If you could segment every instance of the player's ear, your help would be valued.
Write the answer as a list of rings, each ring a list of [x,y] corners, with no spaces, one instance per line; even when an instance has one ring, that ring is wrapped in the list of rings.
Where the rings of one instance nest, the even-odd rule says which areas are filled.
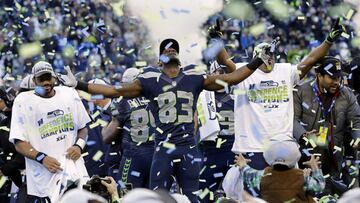
[[[157,63],[158,66],[161,67],[163,66],[163,62],[161,62],[160,59]]]

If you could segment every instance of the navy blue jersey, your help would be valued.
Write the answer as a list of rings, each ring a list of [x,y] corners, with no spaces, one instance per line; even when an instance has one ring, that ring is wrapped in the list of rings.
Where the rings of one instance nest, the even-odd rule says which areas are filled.
[[[226,139],[226,142],[221,145],[221,149],[223,147],[232,147],[234,140],[234,100],[233,96],[224,92],[223,93],[215,92],[216,108],[216,110],[218,114],[218,119],[220,127],[220,131],[218,137],[224,139],[222,140]]]
[[[217,137],[219,137],[214,141],[203,141],[203,144],[201,148],[203,150],[209,149],[216,150],[220,150],[222,149],[226,151],[230,151],[234,142],[235,137],[234,136],[234,99],[232,95],[224,92],[215,92],[215,100],[218,122],[219,120],[220,131]],[[221,142],[220,149],[218,144],[220,141]],[[220,139],[222,140],[217,140]]]
[[[156,143],[167,140],[165,141],[178,145],[194,144],[195,143],[193,135],[194,131],[194,123],[193,118],[198,97],[203,88],[204,78],[204,73],[195,70],[193,66],[188,66],[181,70],[176,78],[170,78],[158,69],[154,68],[147,68],[138,78],[141,83],[142,89],[142,94],[150,101],[149,105],[155,119],[156,128],[155,133],[155,139]]]
[[[234,137],[234,100],[233,96],[224,92],[218,93],[220,92],[215,92],[216,108],[216,110],[219,115],[218,119],[220,127],[219,137],[225,138]]]
[[[148,107],[149,100],[144,97],[137,97],[139,98],[127,99],[122,99],[119,103],[119,109],[118,107],[119,114],[117,118],[120,123],[122,127],[122,136],[123,134],[122,143],[123,153],[129,156],[136,153],[148,153],[154,149],[154,131],[155,123],[154,118]]]

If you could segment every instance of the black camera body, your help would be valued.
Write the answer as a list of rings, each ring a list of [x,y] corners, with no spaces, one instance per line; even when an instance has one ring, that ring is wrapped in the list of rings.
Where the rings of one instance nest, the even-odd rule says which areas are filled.
[[[83,189],[84,189],[92,193],[99,195],[109,201],[111,201],[111,195],[108,191],[106,187],[106,186],[101,183],[101,180],[103,180],[109,183],[111,183],[109,180],[101,178],[97,175],[95,175],[91,177],[91,178],[87,183],[83,185]]]

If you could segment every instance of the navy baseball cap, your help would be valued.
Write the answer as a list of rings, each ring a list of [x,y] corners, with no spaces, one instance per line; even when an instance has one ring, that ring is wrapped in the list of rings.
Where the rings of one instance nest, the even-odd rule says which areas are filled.
[[[175,39],[169,38],[164,40],[160,43],[159,51],[159,55],[161,55],[165,49],[172,48],[176,50],[178,54],[179,52],[179,44]]]
[[[330,75],[332,77],[338,77],[346,75],[345,74],[342,70],[342,61],[334,57],[327,56],[325,57],[319,61],[318,62],[318,67],[316,68],[316,72],[318,73]]]

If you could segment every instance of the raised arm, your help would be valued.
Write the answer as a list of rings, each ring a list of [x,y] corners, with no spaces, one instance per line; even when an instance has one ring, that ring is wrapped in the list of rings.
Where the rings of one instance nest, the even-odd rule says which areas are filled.
[[[128,84],[124,84],[118,87],[105,85],[95,84],[92,83],[90,84],[79,81],[78,82],[77,86],[74,88],[85,91],[91,94],[101,94],[105,96],[106,97],[112,98],[116,98],[122,96],[126,98],[133,98],[141,96],[141,93],[142,89],[141,84],[139,80],[135,80],[134,82]]]
[[[229,55],[225,49],[223,48],[219,53],[216,58],[217,62],[221,65],[225,66],[226,68],[226,73],[230,73],[236,70],[236,64],[231,60]]]
[[[306,76],[306,75],[311,69],[319,59],[323,58],[328,52],[333,42],[340,36],[343,31],[343,29],[342,25],[339,25],[339,17],[335,22],[326,40],[319,46],[310,52],[310,53],[297,67],[300,72],[300,79],[301,79]]]
[[[260,58],[255,58],[253,61],[248,64],[237,69],[233,72],[225,74],[207,76],[204,82],[203,88],[210,91],[220,90],[220,89],[224,88],[224,85],[234,85],[239,83],[244,80],[248,77],[259,67],[263,64],[263,60]]]
[[[103,95],[106,97],[112,98],[116,98],[122,96],[126,98],[134,98],[142,95],[141,94],[142,89],[140,81],[136,80],[132,83],[124,84],[118,87],[98,84],[92,84],[94,83],[89,84],[81,81],[77,81],[75,77],[68,66],[66,66],[65,69],[67,73],[66,75],[60,75],[58,78],[62,84],[67,85],[65,86],[73,87],[76,89],[84,91],[94,95],[99,94]]]

